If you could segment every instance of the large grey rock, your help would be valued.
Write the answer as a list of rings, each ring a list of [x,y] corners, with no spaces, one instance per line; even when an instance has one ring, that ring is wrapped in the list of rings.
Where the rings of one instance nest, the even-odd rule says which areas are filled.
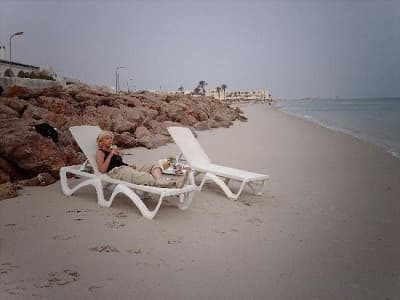
[[[35,131],[28,130],[30,127],[25,124],[19,119],[9,119],[7,120],[0,120],[0,137],[1,135],[4,143],[0,143],[0,156],[5,158],[11,163],[27,174],[35,174],[43,172],[48,172],[57,176],[60,168],[65,165],[65,160],[61,149],[51,140],[39,134]]]
[[[19,117],[19,116],[18,112],[8,106],[5,105],[0,102],[0,119],[4,119],[11,118]]]
[[[137,144],[140,145],[141,145],[149,149],[152,149],[157,148],[170,142],[171,142],[171,138],[160,134],[157,134],[153,135],[151,134],[137,139]]]
[[[114,142],[118,147],[125,148],[132,148],[138,145],[137,144],[135,137],[130,133],[128,132],[122,132],[124,133],[114,135]]]
[[[136,129],[135,134],[136,139],[142,139],[143,137],[151,135],[151,133],[147,128],[143,126],[140,126]]]
[[[52,177],[51,174],[47,173],[41,173],[32,178],[24,180],[19,181],[19,185],[20,184],[24,186],[46,186],[51,184],[55,182],[56,181],[53,176]]]
[[[13,198],[17,196],[17,190],[15,185],[9,182],[1,184],[0,185],[0,200],[3,200]]]

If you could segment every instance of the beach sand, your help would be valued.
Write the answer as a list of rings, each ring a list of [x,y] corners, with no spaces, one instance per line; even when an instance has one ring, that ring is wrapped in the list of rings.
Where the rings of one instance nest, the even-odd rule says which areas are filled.
[[[237,201],[228,200],[215,185],[207,185],[202,192],[197,192],[190,208],[186,211],[178,210],[170,200],[163,205],[154,220],[146,220],[126,197],[120,196],[109,209],[97,205],[94,189],[87,187],[68,198],[62,195],[59,182],[47,187],[23,188],[19,197],[0,202],[0,299],[364,299],[400,299],[400,161],[381,149],[347,135],[323,128],[313,123],[285,114],[263,104],[241,106],[250,120],[246,123],[237,123],[231,128],[200,132],[198,139],[213,162],[271,175],[263,196],[255,196],[245,191]],[[139,164],[178,153],[176,146],[172,144],[154,150],[132,149],[125,160]]]

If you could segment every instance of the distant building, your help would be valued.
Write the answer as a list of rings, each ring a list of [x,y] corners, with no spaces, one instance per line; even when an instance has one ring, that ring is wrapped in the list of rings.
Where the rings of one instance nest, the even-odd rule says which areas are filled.
[[[212,98],[222,100],[223,98],[223,91],[222,91],[218,94],[217,90],[211,89],[210,90],[206,90],[205,96],[212,97]]]
[[[242,91],[231,91],[225,90],[225,95],[223,89],[218,92],[215,88],[215,90],[206,90],[206,95],[215,99],[231,101],[250,100],[265,100],[267,101],[272,100],[270,92],[268,90],[264,90]]]
[[[255,90],[251,91],[235,91],[227,92],[226,99],[229,100],[233,101],[238,100],[263,100],[267,101],[272,100],[270,92],[267,90]]]
[[[0,86],[3,91],[7,91],[9,87],[15,85],[29,88],[34,89],[39,89],[51,87],[60,85],[64,86],[65,84],[64,78],[58,77],[51,67],[46,69],[31,65],[21,63],[17,62],[0,59]],[[4,55],[3,49],[0,54]]]
[[[220,100],[225,100],[230,102],[239,101],[272,101],[272,97],[269,91],[267,90],[240,91],[231,91],[225,90],[225,95],[222,89],[219,92],[215,89],[205,89],[205,96]],[[201,96],[201,94],[194,94],[193,90],[174,91],[148,90],[146,91],[161,95],[171,95],[180,94],[197,96]]]
[[[39,67],[20,63],[14,62],[12,62],[5,60],[0,59],[0,77],[16,77],[17,75],[20,71],[27,72],[37,72],[41,69]],[[11,75],[13,76],[8,76]]]

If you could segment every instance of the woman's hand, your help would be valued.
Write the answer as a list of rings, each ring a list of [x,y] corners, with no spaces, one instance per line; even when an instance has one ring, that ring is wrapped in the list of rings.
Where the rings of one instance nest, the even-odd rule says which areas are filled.
[[[112,145],[111,148],[111,153],[113,154],[120,155],[121,153],[117,146],[116,145]]]

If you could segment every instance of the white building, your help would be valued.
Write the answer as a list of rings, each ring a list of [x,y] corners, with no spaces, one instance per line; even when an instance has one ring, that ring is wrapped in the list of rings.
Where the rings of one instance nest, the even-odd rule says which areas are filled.
[[[272,96],[268,90],[254,90],[252,91],[232,91],[228,93],[226,97],[228,101],[229,100],[272,100]]]
[[[47,69],[42,69],[36,66],[29,65],[12,61],[4,60],[0,60],[0,83],[1,91],[7,91],[9,87],[16,85],[33,89],[39,89],[51,87],[60,85],[64,86],[65,82],[63,78],[58,78],[56,74],[51,67]]]
[[[223,100],[233,101],[246,100],[265,100],[267,101],[272,100],[272,96],[268,90],[264,90],[242,91],[231,91],[225,90],[225,94],[222,89],[219,91],[215,90],[207,90],[206,92],[206,96],[212,97],[216,99]]]
[[[15,62],[11,62],[4,60],[0,59],[0,77],[16,77],[20,71],[27,72],[29,73],[33,71],[33,72],[37,72],[41,69],[39,67],[20,63]]]

